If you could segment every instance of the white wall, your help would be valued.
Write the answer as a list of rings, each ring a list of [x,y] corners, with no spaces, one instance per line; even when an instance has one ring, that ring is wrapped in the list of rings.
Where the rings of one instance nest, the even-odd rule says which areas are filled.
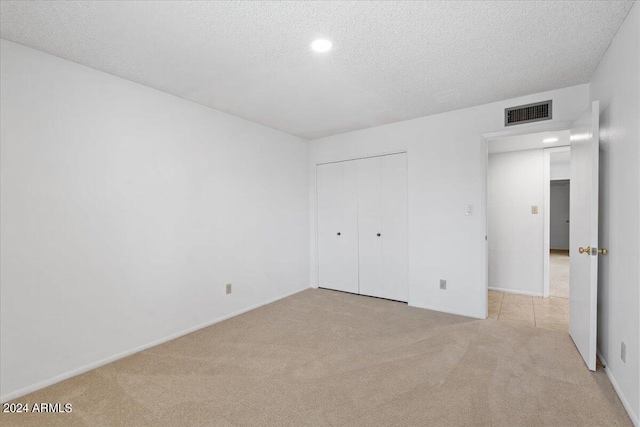
[[[570,238],[569,229],[570,229],[568,221],[570,218],[570,180],[557,180],[551,181],[550,190],[550,249],[565,250],[569,250],[569,244]]]
[[[519,131],[526,133],[541,131],[541,126],[555,125],[559,126],[578,117],[588,106],[589,89],[587,84],[411,120],[311,141],[310,159],[311,227],[311,283],[317,284],[316,255],[315,164],[396,151],[408,151],[409,243],[409,305],[463,314],[482,318],[486,316],[486,280],[487,276],[486,243],[486,174],[487,148],[481,136],[486,133],[504,131],[504,108],[553,98],[554,119],[550,122],[519,126]],[[464,206],[472,203],[474,210],[473,216],[464,216]],[[447,278],[447,290],[439,290],[439,281]]]
[[[551,159],[550,178],[555,180],[556,179],[571,179],[571,164],[568,159],[565,161],[554,161],[554,153],[551,154]],[[560,152],[556,154],[561,154]]]
[[[1,46],[1,354],[1,392],[3,400],[127,352],[309,286],[308,145],[304,140],[3,40]],[[233,283],[233,293],[225,296],[225,283]]]
[[[523,294],[542,296],[544,288],[544,153],[542,149],[493,154],[489,154],[488,171],[488,209],[489,221],[488,238],[489,254],[489,287],[501,290],[515,291]],[[538,206],[538,213],[533,215],[531,207]]]
[[[635,4],[603,58],[591,82],[591,99],[600,101],[600,143],[600,246],[609,249],[609,255],[600,257],[599,268],[599,286],[598,349],[606,361],[608,370],[632,414],[637,426],[640,406],[639,375],[640,355],[639,351],[640,331],[639,304],[640,258],[640,99],[640,5]],[[620,357],[621,340],[627,345],[627,362],[623,363]]]

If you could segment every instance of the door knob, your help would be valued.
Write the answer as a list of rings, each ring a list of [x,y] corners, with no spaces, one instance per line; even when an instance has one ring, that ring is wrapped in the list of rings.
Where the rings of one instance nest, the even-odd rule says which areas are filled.
[[[337,232],[337,235],[339,236],[342,234],[339,232]]]
[[[591,253],[591,248],[589,247],[584,248],[580,246],[578,250],[580,254],[587,253],[585,254],[590,255]]]
[[[607,255],[608,251],[606,248],[602,248],[598,250],[598,253],[602,255]]]
[[[377,236],[379,237],[382,235],[379,233],[377,233]]]

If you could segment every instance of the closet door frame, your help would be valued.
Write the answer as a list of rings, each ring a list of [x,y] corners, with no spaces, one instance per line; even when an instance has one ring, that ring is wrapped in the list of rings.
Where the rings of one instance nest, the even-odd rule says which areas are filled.
[[[315,278],[318,287],[321,287],[320,278],[319,252],[318,213],[318,166],[329,164],[344,162],[354,161],[371,158],[388,156],[400,154],[406,154],[407,160],[407,256],[409,253],[410,227],[409,216],[409,202],[408,179],[409,169],[408,165],[409,161],[409,150],[403,149],[405,150],[398,150],[354,157],[343,158],[343,159],[319,162],[315,164],[315,204],[315,261]],[[408,256],[407,259],[407,282],[410,278],[409,272],[410,266]],[[410,301],[410,288],[408,282],[407,285],[407,300]]]

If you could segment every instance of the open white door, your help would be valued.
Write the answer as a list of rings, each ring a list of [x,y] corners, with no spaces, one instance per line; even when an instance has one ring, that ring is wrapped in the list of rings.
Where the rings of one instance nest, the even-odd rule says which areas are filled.
[[[597,296],[598,252],[598,196],[599,174],[599,101],[594,101],[591,106],[574,124],[571,130],[571,182],[570,205],[570,309],[569,332],[576,346],[590,370],[595,371],[596,367]]]

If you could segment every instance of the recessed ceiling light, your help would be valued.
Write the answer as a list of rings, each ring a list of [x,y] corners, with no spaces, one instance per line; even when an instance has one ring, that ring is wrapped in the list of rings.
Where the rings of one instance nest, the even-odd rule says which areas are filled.
[[[313,41],[311,45],[312,50],[316,52],[322,53],[331,50],[332,46],[332,42],[326,39],[318,39],[314,41]]]
[[[546,144],[553,143],[558,141],[558,138],[556,137],[553,137],[544,139],[543,140],[542,142]]]

